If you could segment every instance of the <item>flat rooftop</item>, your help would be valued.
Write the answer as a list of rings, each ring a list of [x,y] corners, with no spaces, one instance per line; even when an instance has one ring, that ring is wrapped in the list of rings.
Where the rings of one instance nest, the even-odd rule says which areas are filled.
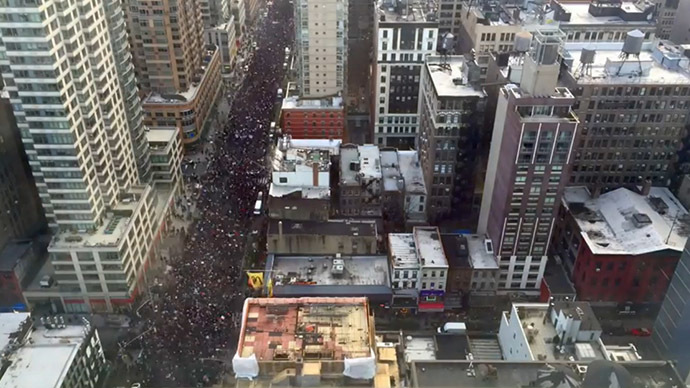
[[[480,360],[473,361],[463,360],[449,360],[445,361],[415,361],[410,366],[412,375],[411,382],[411,388],[456,388],[461,387],[484,388],[528,387],[545,388],[580,388],[583,379],[577,372],[579,366],[586,366],[590,363],[562,361],[535,362],[512,362],[499,360],[488,362]],[[670,388],[684,385],[669,363],[665,361],[638,361],[617,363],[628,371],[640,387]]]
[[[326,199],[330,198],[330,187],[298,186],[288,186],[270,183],[269,194],[272,197],[284,197],[294,193],[300,192],[303,199]]]
[[[487,242],[488,238],[484,236],[473,234],[465,235],[467,241],[472,269],[485,270],[499,269],[497,260],[493,252],[487,246]]]
[[[376,3],[379,17],[382,18],[378,23],[419,23],[434,22],[433,17],[427,17],[431,14],[435,16],[437,7],[436,2],[429,0],[412,0],[407,3],[378,0]]]
[[[465,56],[455,55],[449,57],[445,60],[437,56],[428,56],[426,62],[426,67],[431,79],[435,90],[438,97],[472,97],[483,98],[487,96],[485,92],[478,84],[472,85],[468,77],[467,61]]]
[[[13,339],[17,338],[18,333],[22,330],[23,326],[27,324],[31,317],[30,313],[21,312],[15,313],[0,313],[0,353],[4,352],[6,347]]]
[[[442,234],[441,237],[443,247],[450,268],[471,268],[466,236],[455,234]]]
[[[274,172],[302,172],[311,173],[315,165],[319,172],[330,172],[330,154],[328,150],[294,148],[290,148],[286,150],[276,149],[272,165]]]
[[[334,360],[341,361],[347,358],[361,358],[370,356],[373,348],[373,329],[370,325],[367,298],[320,298],[308,297],[306,298],[250,298],[245,300],[241,333],[239,338],[238,353],[239,357],[250,357],[254,354],[259,363],[274,361],[315,361]]]
[[[315,99],[301,98],[297,96],[290,96],[284,98],[282,102],[282,109],[295,110],[316,110],[318,109],[331,110],[343,109],[343,98],[341,97],[319,98]]]
[[[388,233],[389,252],[393,262],[393,266],[398,268],[409,267],[419,268],[419,259],[417,254],[415,238],[412,233]]]
[[[419,160],[418,152],[412,150],[404,151],[398,150],[397,152],[399,167],[404,180],[406,194],[417,194],[426,195],[427,193],[422,170]]]
[[[9,356],[11,364],[0,379],[0,388],[35,387],[61,387],[66,374],[75,358],[86,336],[84,326],[67,326],[61,329],[48,329],[41,327],[35,329],[31,336],[31,341],[26,343]]]
[[[390,280],[387,256],[343,256],[339,258],[332,256],[290,256],[274,255],[271,276],[274,280],[274,287],[282,285],[326,285],[349,286],[360,286],[377,285],[390,286]]]
[[[338,155],[342,141],[341,139],[294,139],[288,135],[283,137],[279,141],[279,145],[285,149],[292,148],[311,150],[311,149],[328,151],[332,155]]]
[[[198,71],[198,82],[192,82],[187,90],[169,94],[164,94],[156,92],[155,91],[150,93],[143,99],[142,104],[147,105],[177,105],[186,104],[191,101],[195,100],[203,84],[209,80],[209,73],[208,69],[213,57],[219,56],[217,46],[206,46],[206,50],[202,55],[202,65]]]
[[[381,179],[382,175],[381,158],[380,151],[378,146],[369,144],[370,145],[361,145],[354,147],[341,147],[340,154],[341,158],[340,165],[340,179],[342,184],[359,184],[356,177],[358,175],[365,180],[372,179]]]
[[[559,21],[561,27],[566,27],[570,25],[630,25],[631,29],[640,26],[654,26],[654,20],[646,20],[640,21],[626,20],[619,16],[594,16],[589,12],[590,2],[560,1],[559,4],[562,9],[571,15],[569,21]],[[638,14],[643,14],[645,10],[645,5],[652,5],[649,3],[638,3],[630,1],[623,1],[620,6],[621,11],[631,15]]]
[[[448,268],[448,264],[441,240],[439,231],[437,227],[414,227],[413,233],[418,254],[422,267],[431,268]]]
[[[158,129],[149,129],[146,133],[147,141],[150,143],[156,143],[167,144],[173,141],[179,132],[176,128],[162,128]]]
[[[384,191],[402,191],[404,188],[404,181],[398,163],[398,155],[396,150],[390,150],[381,150],[380,155],[382,170],[383,187]]]
[[[677,84],[690,85],[690,68],[687,57],[681,57],[669,52],[668,46],[655,47],[653,42],[644,44],[638,59],[632,57],[625,62],[621,57],[622,43],[611,43],[603,45],[594,45],[588,46],[567,44],[564,56],[568,60],[572,59],[573,63],[569,70],[571,77],[577,80],[578,84],[627,84],[634,85],[657,84]],[[595,49],[594,62],[583,70],[581,59],[581,54],[584,48]]]
[[[648,195],[642,195],[625,188],[620,188],[601,195],[593,199],[587,187],[567,187],[564,191],[563,202],[567,209],[577,222],[583,239],[594,254],[618,254],[637,255],[670,249],[681,253],[690,232],[690,216],[674,195],[666,187],[652,187]]]
[[[87,231],[77,232],[66,230],[61,230],[55,234],[48,248],[49,251],[53,249],[60,250],[75,248],[106,247],[116,247],[123,242],[133,217],[137,212],[138,208],[143,205],[142,198],[152,190],[152,186],[146,185],[144,186],[133,186],[127,194],[106,214],[101,225],[95,231],[91,232]]]
[[[339,220],[317,221],[309,221],[305,222],[286,220],[279,221],[277,220],[271,220],[269,227],[269,234],[276,235],[280,233],[279,226],[282,221],[282,233],[286,234],[303,235],[331,235],[354,236],[364,236],[375,237],[378,235],[376,222],[371,220]]]

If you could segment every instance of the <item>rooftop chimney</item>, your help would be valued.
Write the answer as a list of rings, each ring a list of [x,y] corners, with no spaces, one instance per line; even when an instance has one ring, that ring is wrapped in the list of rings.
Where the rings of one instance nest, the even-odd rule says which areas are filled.
[[[646,179],[643,184],[641,192],[641,195],[646,196],[648,196],[650,193],[652,185],[652,181],[650,179]]]

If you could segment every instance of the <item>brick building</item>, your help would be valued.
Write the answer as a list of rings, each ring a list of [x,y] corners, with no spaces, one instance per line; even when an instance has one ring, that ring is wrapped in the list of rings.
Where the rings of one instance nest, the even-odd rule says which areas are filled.
[[[280,124],[283,132],[295,139],[344,139],[345,115],[341,96],[337,97],[314,99],[307,99],[294,96],[288,96],[283,101],[281,111]]]
[[[622,188],[600,195],[590,192],[584,187],[572,187],[565,190],[557,228],[554,232],[554,244],[575,286],[578,300],[624,303],[657,303],[662,301],[688,236],[690,222],[687,212],[667,188],[646,186],[638,193]]]

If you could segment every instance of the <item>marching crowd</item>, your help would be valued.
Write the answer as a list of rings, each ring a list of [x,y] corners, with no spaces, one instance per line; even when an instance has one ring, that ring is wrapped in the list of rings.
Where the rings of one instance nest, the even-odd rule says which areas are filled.
[[[196,207],[199,218],[186,232],[184,252],[167,260],[170,267],[169,278],[161,293],[142,314],[148,332],[142,337],[144,374],[149,377],[145,384],[151,386],[204,386],[215,382],[228,365],[237,342],[242,305],[245,297],[244,275],[242,271],[242,257],[245,250],[244,231],[249,228],[255,200],[259,191],[267,192],[261,186],[268,174],[265,161],[269,144],[269,127],[276,99],[276,94],[284,75],[283,64],[284,48],[290,45],[293,37],[292,6],[288,0],[278,1],[269,8],[268,15],[256,29],[257,48],[251,60],[243,83],[235,92],[234,101],[224,127],[217,130],[213,150],[204,160],[208,165],[205,174],[197,178],[199,192]]]

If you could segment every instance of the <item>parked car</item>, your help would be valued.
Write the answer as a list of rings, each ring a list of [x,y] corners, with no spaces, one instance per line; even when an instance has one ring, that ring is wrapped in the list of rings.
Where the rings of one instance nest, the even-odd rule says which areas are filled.
[[[647,328],[634,328],[630,330],[630,334],[634,336],[643,337],[647,337],[651,336],[651,330]]]

